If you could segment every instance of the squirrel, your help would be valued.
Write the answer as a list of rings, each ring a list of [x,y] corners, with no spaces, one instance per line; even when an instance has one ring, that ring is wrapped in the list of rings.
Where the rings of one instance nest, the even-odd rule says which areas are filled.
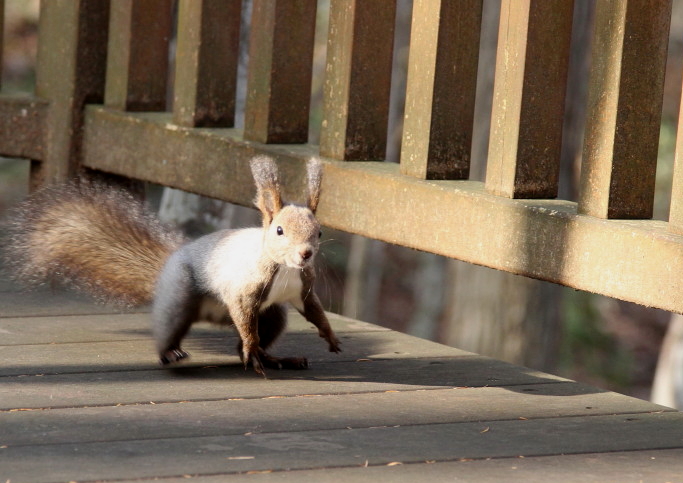
[[[165,226],[126,190],[88,181],[81,181],[42,188],[19,205],[10,219],[10,239],[6,255],[17,279],[30,284],[59,281],[85,291],[105,302],[136,306],[152,302],[152,327],[160,363],[164,365],[177,362],[190,356],[180,347],[193,322],[202,320],[235,325],[240,338],[238,351],[245,366],[251,365],[258,374],[265,376],[265,368],[305,369],[309,366],[306,357],[276,358],[266,351],[285,328],[287,320],[286,304],[290,303],[310,322],[317,327],[319,335],[327,342],[331,352],[340,352],[340,344],[313,289],[315,275],[313,263],[319,248],[320,225],[315,216],[321,191],[322,169],[320,161],[314,158],[307,163],[308,195],[306,206],[283,202],[277,167],[268,156],[258,156],[249,161],[256,188],[255,204],[262,214],[262,227],[220,230],[190,241],[177,231]]]

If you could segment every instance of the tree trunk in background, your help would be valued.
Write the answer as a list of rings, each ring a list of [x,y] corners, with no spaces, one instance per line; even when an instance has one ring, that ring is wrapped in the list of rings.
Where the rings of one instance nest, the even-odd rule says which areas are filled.
[[[463,349],[550,372],[556,368],[560,337],[562,288],[555,285],[457,261],[450,261],[448,269],[446,307],[440,333],[440,341]],[[585,105],[585,89],[579,85],[586,82],[588,64],[579,60],[588,58],[592,18],[590,2],[577,2],[574,20],[573,65],[570,65],[568,116],[564,133],[565,144],[563,165],[571,174],[576,159],[580,156],[584,116],[581,111]],[[478,86],[478,100],[475,115],[475,131],[472,156],[472,178],[484,180],[487,153],[500,2],[496,0],[486,0],[484,5]],[[563,185],[564,193],[571,193],[574,189],[571,183]]]
[[[683,408],[683,315],[675,314],[672,317],[661,349],[654,380],[651,397],[652,402],[669,407],[679,409]]]
[[[207,233],[220,229],[250,226],[258,226],[260,222],[260,215],[256,210],[235,205],[217,200],[170,188],[164,188],[160,204],[158,216],[162,222],[175,225],[191,237],[195,238]]]
[[[379,318],[380,291],[384,272],[385,254],[386,245],[381,242],[356,235],[351,235],[350,240],[349,254],[347,260],[342,315],[349,317],[377,323],[383,322]]]

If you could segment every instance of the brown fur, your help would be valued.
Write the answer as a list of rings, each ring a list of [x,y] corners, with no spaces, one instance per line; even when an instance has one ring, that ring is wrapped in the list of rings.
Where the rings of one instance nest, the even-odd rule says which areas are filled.
[[[183,243],[182,235],[163,226],[145,210],[142,204],[125,191],[84,182],[75,183],[45,188],[31,196],[16,209],[10,218],[10,241],[7,247],[7,259],[17,279],[28,284],[60,282],[75,286],[106,302],[134,306],[152,301],[156,278],[168,256]]]

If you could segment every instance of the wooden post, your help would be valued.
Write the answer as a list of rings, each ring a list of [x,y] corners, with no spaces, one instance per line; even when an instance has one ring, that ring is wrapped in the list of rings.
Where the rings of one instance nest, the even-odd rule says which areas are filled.
[[[316,0],[254,0],[250,35],[247,95],[245,110],[245,138],[264,143],[305,143],[308,138],[308,132],[316,10]]]
[[[31,186],[67,179],[76,175],[79,167],[83,120],[83,109],[86,102],[101,103],[104,91],[105,65],[109,19],[109,0],[52,0],[41,2],[36,80],[36,95],[50,102],[46,120],[47,132],[46,147],[43,162],[33,161],[31,173]]]
[[[502,4],[499,33],[486,181],[486,189],[498,195],[513,198],[553,198],[557,196],[563,119],[573,13],[573,0],[504,0]]]
[[[674,162],[671,199],[669,219],[669,227],[672,231],[683,234],[683,102],[681,102],[679,114]]]
[[[165,111],[166,103],[168,64],[168,49],[171,32],[172,0],[116,0],[111,3],[111,14],[110,33],[107,57],[107,65],[105,103],[108,107],[132,111]]]
[[[3,61],[3,50],[4,28],[4,11],[5,9],[4,4],[4,0],[0,0],[0,91],[2,88],[2,83]]]
[[[653,210],[656,166],[665,70],[672,5],[670,0],[599,0],[597,4],[593,44],[587,120],[580,185],[579,212],[601,218],[651,218]]]
[[[413,7],[405,113],[401,153],[401,173],[424,179],[467,179],[469,174],[475,99],[483,0],[454,1],[446,0],[417,0]]]
[[[320,154],[342,160],[383,160],[386,155],[387,132],[393,49],[393,41],[396,10],[396,0],[331,0],[326,71],[324,87],[323,116],[320,144]]]
[[[180,0],[178,10],[178,26],[176,54],[173,110],[175,123],[187,127],[234,127],[238,59],[239,55],[241,0]]]

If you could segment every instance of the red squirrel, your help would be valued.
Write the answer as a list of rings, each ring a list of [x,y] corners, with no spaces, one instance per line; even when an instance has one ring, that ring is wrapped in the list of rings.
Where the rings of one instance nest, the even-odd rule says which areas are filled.
[[[340,352],[340,344],[313,289],[315,275],[313,263],[319,248],[320,225],[315,216],[321,190],[322,168],[320,161],[312,158],[307,164],[308,194],[306,206],[282,202],[277,165],[270,157],[258,156],[249,162],[257,190],[255,203],[262,214],[262,227],[221,230],[189,242],[177,231],[164,226],[137,200],[124,190],[87,182],[48,187],[33,194],[17,208],[10,220],[10,239],[7,257],[19,280],[31,283],[53,281],[69,283],[105,301],[134,306],[152,302],[152,325],[160,362],[164,365],[189,357],[180,345],[194,321],[205,320],[209,312],[213,322],[234,324],[240,336],[239,352],[245,367],[250,364],[258,374],[265,375],[264,368],[304,369],[309,366],[306,357],[275,358],[266,350],[285,329],[287,318],[286,303],[291,304],[316,327],[332,352]],[[216,307],[222,308],[216,316]]]

